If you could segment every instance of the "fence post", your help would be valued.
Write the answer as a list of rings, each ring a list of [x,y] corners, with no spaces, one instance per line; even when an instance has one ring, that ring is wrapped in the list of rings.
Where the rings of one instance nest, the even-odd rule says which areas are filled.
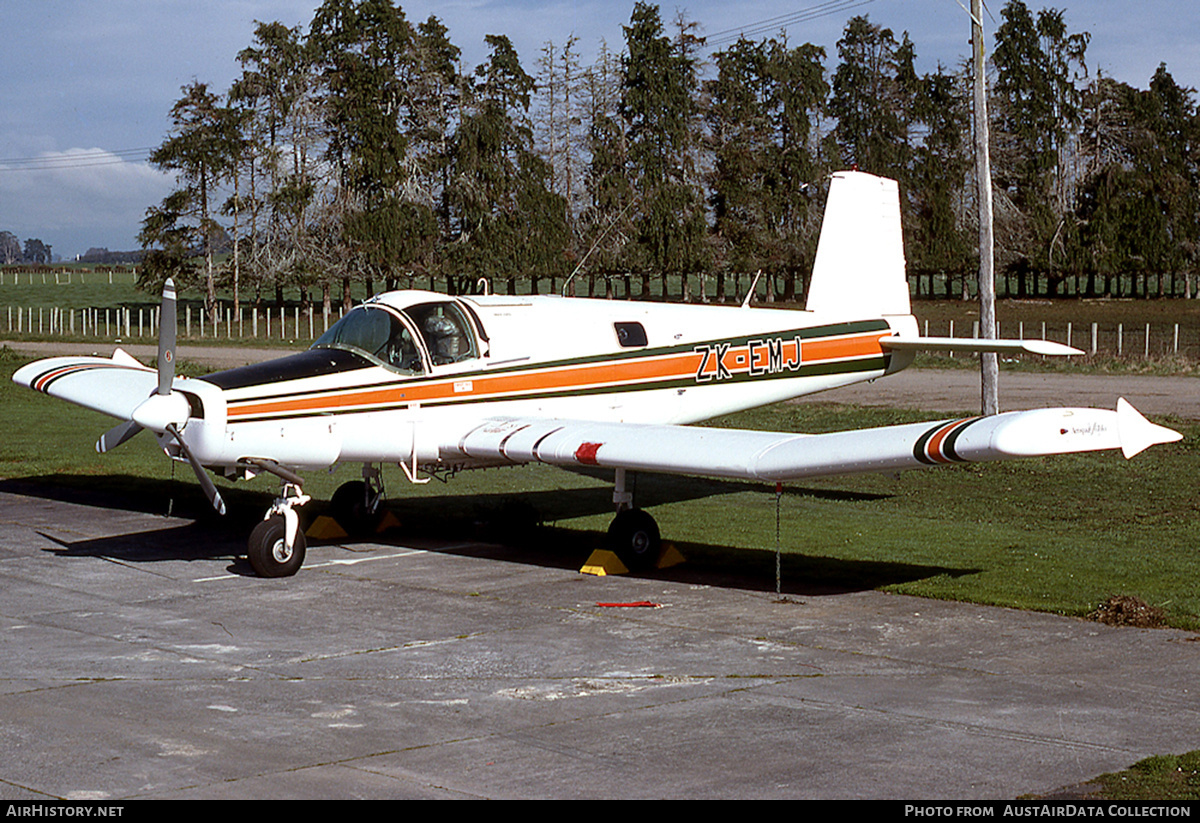
[[[1144,359],[1148,361],[1150,352],[1150,323],[1146,324],[1145,334]]]
[[[1123,354],[1123,323],[1118,323],[1118,337],[1117,341],[1118,357],[1121,357]]]
[[[1091,323],[1091,353],[1093,356],[1097,354],[1098,340],[1098,323]]]

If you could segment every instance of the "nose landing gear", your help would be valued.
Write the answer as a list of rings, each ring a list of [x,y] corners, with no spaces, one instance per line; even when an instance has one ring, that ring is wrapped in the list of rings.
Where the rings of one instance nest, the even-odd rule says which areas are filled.
[[[299,527],[299,517],[293,508],[309,502],[309,496],[302,493],[299,485],[284,480],[280,496],[276,499],[263,521],[259,523],[251,533],[248,543],[248,560],[257,574],[264,577],[281,577],[294,575],[303,563],[306,551],[306,541],[304,533]]]

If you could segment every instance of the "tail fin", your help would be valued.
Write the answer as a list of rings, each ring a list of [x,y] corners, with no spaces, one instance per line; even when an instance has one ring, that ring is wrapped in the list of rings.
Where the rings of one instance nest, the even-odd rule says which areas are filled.
[[[848,316],[906,315],[911,313],[902,236],[897,181],[854,171],[833,174],[812,274],[806,307],[808,311]]]

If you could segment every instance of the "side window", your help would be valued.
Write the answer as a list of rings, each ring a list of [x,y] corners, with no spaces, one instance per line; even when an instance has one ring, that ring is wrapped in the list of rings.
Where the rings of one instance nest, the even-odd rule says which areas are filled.
[[[644,328],[640,322],[616,322],[614,326],[618,342],[623,347],[641,347],[648,345],[648,339]]]
[[[478,357],[470,324],[455,304],[446,302],[423,304],[411,307],[407,311],[422,336],[434,365],[443,365],[460,362]]]
[[[390,311],[376,306],[359,306],[348,313],[313,344],[313,349],[332,348],[359,352],[381,361],[392,368],[408,374],[418,374],[424,371],[420,349],[412,334],[401,319]]]

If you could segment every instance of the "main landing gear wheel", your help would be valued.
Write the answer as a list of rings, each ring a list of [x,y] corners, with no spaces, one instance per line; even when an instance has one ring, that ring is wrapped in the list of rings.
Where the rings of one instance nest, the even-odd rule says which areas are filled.
[[[297,529],[291,548],[287,547],[285,518],[280,515],[273,515],[259,523],[251,533],[248,543],[248,559],[255,572],[262,577],[281,577],[295,575],[303,563],[306,551],[306,541],[303,531]]]
[[[641,509],[626,509],[619,512],[608,529],[608,546],[630,571],[639,571],[651,568],[657,563],[661,552],[661,539],[659,529],[653,517]]]
[[[349,481],[338,488],[330,499],[330,512],[335,521],[350,535],[359,536],[372,533],[378,524],[379,518],[378,509],[371,511],[368,501],[368,484],[363,481]]]

